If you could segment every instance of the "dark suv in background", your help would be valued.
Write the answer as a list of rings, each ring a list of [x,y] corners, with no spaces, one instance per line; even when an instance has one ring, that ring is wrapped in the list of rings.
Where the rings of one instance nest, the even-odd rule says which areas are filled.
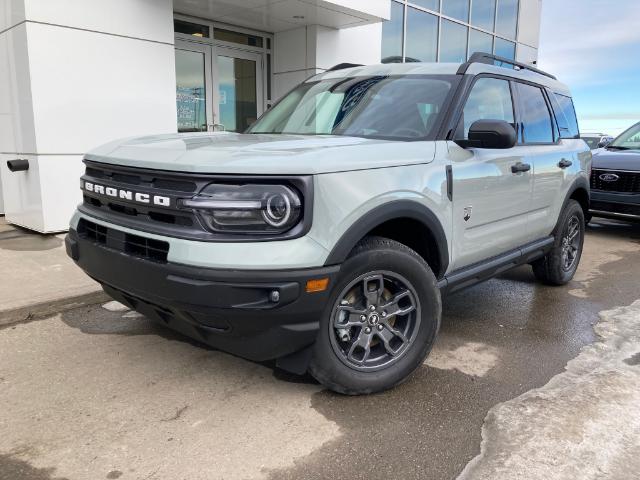
[[[609,217],[628,220],[640,220],[640,123],[637,123],[615,139],[604,149],[594,153],[591,180],[591,214],[594,216]]]

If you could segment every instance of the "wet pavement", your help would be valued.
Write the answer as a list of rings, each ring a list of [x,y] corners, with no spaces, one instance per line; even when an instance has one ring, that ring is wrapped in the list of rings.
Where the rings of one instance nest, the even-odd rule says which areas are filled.
[[[274,371],[270,365],[254,364],[198,345],[114,304],[76,310],[49,319],[0,328],[0,480],[70,480],[111,478],[134,479],[346,478],[355,479],[452,479],[465,471],[462,478],[635,478],[640,456],[640,401],[634,392],[640,392],[640,304],[599,316],[601,312],[631,305],[640,298],[640,226],[601,221],[589,227],[585,252],[576,280],[564,288],[537,285],[529,268],[522,268],[445,299],[442,328],[432,355],[410,380],[392,391],[368,397],[344,397],[325,391],[310,378],[291,377]]]

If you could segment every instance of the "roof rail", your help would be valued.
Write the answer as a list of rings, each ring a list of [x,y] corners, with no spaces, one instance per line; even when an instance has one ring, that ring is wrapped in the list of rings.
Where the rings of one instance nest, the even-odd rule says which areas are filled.
[[[503,66],[502,64],[512,65],[515,70],[528,70],[541,75],[557,80],[555,76],[524,63],[519,62],[507,58],[485,53],[477,52],[472,55],[466,63],[462,64],[457,73],[460,74],[465,74],[470,66],[474,63],[478,63],[492,65]]]
[[[359,67],[364,66],[363,64],[345,63],[341,63],[332,67],[327,70],[328,72],[340,70],[355,67]]]

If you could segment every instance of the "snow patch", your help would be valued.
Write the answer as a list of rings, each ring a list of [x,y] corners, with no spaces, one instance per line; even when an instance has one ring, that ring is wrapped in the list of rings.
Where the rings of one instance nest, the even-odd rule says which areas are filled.
[[[601,321],[594,327],[600,341],[583,348],[578,356],[567,364],[566,371],[556,376],[545,385],[492,408],[485,419],[482,431],[481,454],[471,461],[458,478],[462,480],[473,479],[535,479],[556,480],[609,478],[616,479],[636,479],[640,466],[640,368],[631,361],[640,351],[640,300],[629,306],[601,312]]]
[[[470,376],[481,377],[485,376],[498,362],[498,350],[494,347],[478,342],[468,342],[456,348],[443,348],[436,345],[425,363],[430,367],[447,370],[456,370]]]

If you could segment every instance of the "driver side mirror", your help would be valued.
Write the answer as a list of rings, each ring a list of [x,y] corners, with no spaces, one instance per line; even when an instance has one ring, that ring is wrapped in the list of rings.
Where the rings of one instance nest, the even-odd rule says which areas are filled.
[[[515,147],[517,140],[517,136],[514,127],[509,123],[503,120],[477,120],[470,127],[468,136],[469,140],[457,140],[454,142],[463,148],[508,149]]]
[[[607,139],[600,141],[597,146],[599,148],[603,148],[609,145],[612,142],[609,140],[605,140]]]

